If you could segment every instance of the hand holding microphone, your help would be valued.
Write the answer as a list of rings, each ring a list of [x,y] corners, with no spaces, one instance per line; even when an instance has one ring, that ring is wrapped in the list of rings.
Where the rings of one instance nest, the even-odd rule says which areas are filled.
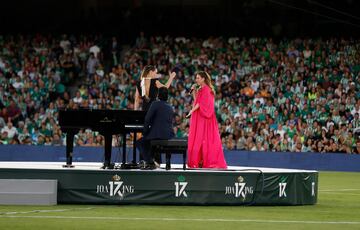
[[[196,91],[197,85],[198,84],[193,84],[191,88],[190,89],[189,94],[192,94],[195,89]]]

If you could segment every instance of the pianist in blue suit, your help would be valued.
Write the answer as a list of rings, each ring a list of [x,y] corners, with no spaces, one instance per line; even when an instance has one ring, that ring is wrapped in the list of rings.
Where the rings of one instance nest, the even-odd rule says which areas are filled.
[[[158,94],[158,100],[153,102],[150,107],[145,117],[144,128],[144,134],[143,138],[138,141],[139,145],[140,152],[145,162],[143,168],[148,169],[156,169],[154,158],[151,153],[150,144],[151,140],[166,140],[170,139],[174,137],[173,123],[174,113],[173,108],[167,103],[168,97],[168,89],[165,87],[160,87]]]

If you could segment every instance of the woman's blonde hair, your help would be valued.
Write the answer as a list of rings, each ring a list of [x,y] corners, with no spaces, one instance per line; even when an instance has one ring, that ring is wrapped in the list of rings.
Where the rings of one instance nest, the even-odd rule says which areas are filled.
[[[155,66],[151,65],[146,65],[143,69],[141,74],[140,79],[146,78],[150,72],[150,71],[154,71],[156,70]]]
[[[205,84],[209,86],[213,94],[215,95],[215,89],[212,83],[211,77],[210,76],[207,72],[203,71],[198,71],[200,72],[197,72],[195,76],[198,75],[202,78],[205,79]]]

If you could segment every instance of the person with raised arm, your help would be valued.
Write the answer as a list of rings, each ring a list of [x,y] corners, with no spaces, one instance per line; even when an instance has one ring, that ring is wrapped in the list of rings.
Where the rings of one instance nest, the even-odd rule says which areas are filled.
[[[134,108],[135,110],[139,110],[141,109],[145,111],[148,111],[152,102],[153,102],[157,99],[158,93],[159,88],[164,87],[169,88],[172,82],[176,75],[176,73],[174,72],[169,73],[169,78],[165,85],[160,82],[159,79],[159,75],[155,66],[151,65],[146,65],[143,69],[140,77],[140,81],[137,83],[136,88]],[[142,105],[141,107],[141,103],[142,101]]]

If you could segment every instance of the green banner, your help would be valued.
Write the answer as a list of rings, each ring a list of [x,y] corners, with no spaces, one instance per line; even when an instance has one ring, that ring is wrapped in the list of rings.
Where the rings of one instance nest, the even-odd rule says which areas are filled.
[[[318,180],[318,173],[314,171],[304,172],[270,173],[239,171],[170,171],[112,170],[97,171],[72,169],[66,170],[23,169],[0,169],[0,179],[58,179],[58,203],[115,204],[184,204],[207,205],[296,205],[315,204],[317,200]]]

